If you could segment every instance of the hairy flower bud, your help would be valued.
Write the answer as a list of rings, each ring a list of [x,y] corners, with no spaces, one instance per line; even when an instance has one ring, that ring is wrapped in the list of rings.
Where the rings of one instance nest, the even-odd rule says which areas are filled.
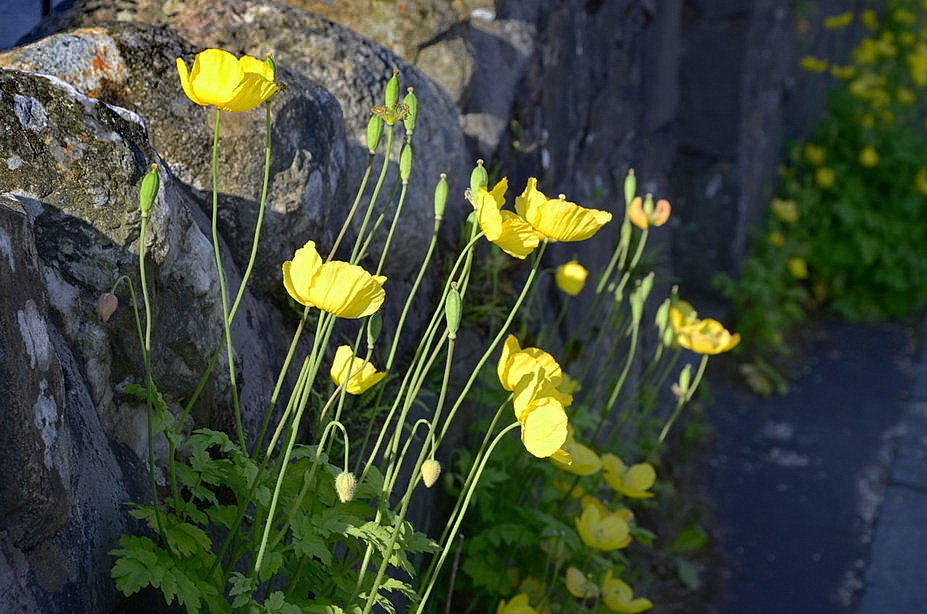
[[[470,176],[470,186],[471,194],[475,196],[480,188],[488,186],[488,173],[483,165],[483,160],[479,159]]]
[[[380,143],[384,127],[384,121],[379,115],[373,114],[368,122],[366,133],[366,141],[369,153],[373,154]]]
[[[97,314],[100,321],[107,322],[116,310],[118,307],[118,298],[113,293],[104,293],[99,296],[97,307]]]
[[[405,143],[401,150],[399,161],[399,172],[401,180],[404,184],[408,183],[412,167],[412,149],[411,144]]]
[[[631,202],[636,194],[636,179],[633,168],[628,170],[628,174],[626,177],[624,185],[624,193],[626,202],[626,206],[630,206]]]
[[[460,324],[462,313],[461,297],[456,287],[452,287],[449,291],[445,302],[445,306],[448,335],[449,339],[455,339]]]
[[[142,181],[139,196],[139,206],[142,216],[147,216],[158,194],[160,181],[157,164],[152,164]]]
[[[356,488],[356,479],[353,473],[344,471],[342,471],[335,479],[335,488],[340,501],[344,503],[351,501],[354,496]]]
[[[441,472],[441,464],[436,460],[432,459],[428,459],[423,462],[421,468],[422,480],[427,488],[431,488],[436,482]]]
[[[437,225],[443,217],[445,212],[449,189],[446,179],[446,174],[442,173],[438,182],[435,187],[434,202],[435,224]]]
[[[406,131],[407,137],[411,137],[414,131],[417,119],[419,106],[418,105],[418,100],[414,92],[414,88],[410,87],[407,90],[407,95],[403,98],[403,103],[408,109],[407,115],[403,118],[404,126]]]
[[[398,75],[399,71],[394,69],[392,76],[387,83],[385,89],[384,100],[386,107],[393,107],[398,102],[399,94],[399,82]]]

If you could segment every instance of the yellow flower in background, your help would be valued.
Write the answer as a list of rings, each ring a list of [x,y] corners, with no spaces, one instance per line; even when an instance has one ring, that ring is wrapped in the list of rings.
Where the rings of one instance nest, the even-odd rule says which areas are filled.
[[[877,28],[879,24],[877,16],[875,11],[870,9],[871,10],[865,10],[861,15],[861,22],[868,28],[873,30]]]
[[[531,607],[529,601],[529,596],[525,593],[521,593],[508,602],[502,600],[497,607],[496,614],[539,614],[538,611]]]
[[[282,264],[284,286],[292,298],[303,305],[313,306],[343,318],[359,318],[371,315],[379,309],[385,298],[385,292],[382,287],[387,278],[383,276],[374,276],[359,266],[340,261],[323,262],[316,249],[314,241],[308,241],[304,247],[297,250],[292,261],[287,261]]]
[[[274,80],[274,69],[271,64],[250,56],[237,57],[227,51],[216,49],[207,49],[197,54],[191,70],[183,59],[177,58],[176,63],[182,87],[188,98],[197,104],[204,106],[214,105],[220,110],[236,112],[253,109],[273,96],[281,88]]]
[[[538,233],[525,221],[511,211],[501,210],[505,203],[505,195],[508,185],[507,178],[503,178],[495,185],[491,191],[482,186],[473,197],[476,210],[478,224],[488,240],[495,244],[508,254],[519,259],[524,259],[529,255],[539,246],[542,236]]]
[[[806,261],[799,257],[790,257],[787,262],[787,267],[790,274],[795,278],[801,280],[809,278],[809,272]]]
[[[794,200],[788,199],[774,198],[771,204],[771,208],[774,214],[779,220],[788,223],[796,222],[800,216],[797,204]]]
[[[603,504],[596,499],[591,498],[592,502],[584,504],[581,516],[574,519],[577,532],[583,543],[592,548],[605,551],[609,551],[626,547],[631,541],[630,531],[627,520],[620,515],[608,513]]]
[[[357,395],[361,394],[386,377],[386,372],[377,372],[373,364],[361,358],[354,356],[351,346],[343,345],[337,349],[330,372],[332,379],[336,386],[345,386],[345,390],[348,394]]]
[[[811,56],[804,56],[799,63],[802,69],[809,72],[820,73],[826,71],[829,65],[828,61]]]
[[[806,159],[813,165],[819,165],[824,163],[826,159],[826,150],[822,147],[808,142],[803,149],[803,153]]]
[[[634,614],[645,611],[653,607],[652,602],[645,598],[633,598],[633,590],[628,584],[621,580],[612,576],[611,569],[606,574],[602,587],[602,600],[609,609],[615,612],[630,614]]]
[[[843,13],[826,18],[823,23],[826,29],[839,29],[845,27],[853,21],[854,16],[851,10]]]
[[[856,74],[856,70],[854,66],[843,66],[833,65],[830,69],[830,74],[837,79],[845,80],[852,79]]]
[[[740,340],[740,334],[732,334],[718,321],[711,319],[703,319],[694,324],[676,329],[676,342],[682,347],[703,355],[713,355],[725,352],[736,346]]]
[[[862,166],[867,168],[871,168],[877,165],[879,161],[879,155],[873,146],[867,144],[860,152],[859,157],[859,161]]]
[[[519,216],[526,221],[537,231],[551,240],[568,242],[585,240],[596,234],[601,227],[612,219],[612,213],[599,210],[585,208],[565,200],[562,196],[555,199],[549,199],[537,189],[537,178],[529,178],[522,194],[515,199],[515,209]]]
[[[916,94],[911,90],[907,88],[901,87],[895,91],[895,96],[899,103],[903,105],[910,105],[916,102],[917,98]]]
[[[775,247],[782,247],[785,243],[785,237],[781,233],[773,231],[769,233],[768,238],[769,242]]]
[[[628,217],[629,221],[639,228],[645,229],[650,225],[658,227],[664,225],[669,218],[671,211],[671,205],[667,200],[663,199],[658,200],[655,205],[649,197],[645,200],[638,196],[633,199],[628,209]]]
[[[575,597],[582,599],[595,599],[599,594],[599,590],[597,585],[589,580],[580,570],[575,567],[569,566],[566,571],[564,582],[569,593]]]
[[[922,88],[927,86],[927,43],[921,42],[915,46],[914,50],[906,56],[906,60],[908,64],[911,80],[916,86]]]
[[[920,194],[927,196],[927,169],[921,168],[923,169],[919,169],[915,176],[915,187]]]
[[[575,260],[573,260],[559,266],[555,272],[555,282],[559,289],[570,296],[576,296],[583,290],[589,271]]]
[[[817,169],[815,173],[815,180],[818,185],[823,188],[830,188],[836,183],[836,172],[831,168],[822,166]]]
[[[610,453],[601,456],[604,479],[608,485],[618,492],[632,498],[649,498],[654,496],[649,490],[654,484],[656,480],[656,473],[651,463],[640,463],[627,467],[619,457]]]
[[[567,439],[563,444],[563,449],[570,455],[572,462],[568,464],[561,462],[556,456],[551,456],[551,460],[555,466],[563,470],[576,475],[584,476],[591,475],[599,471],[602,467],[602,463],[598,455],[595,451],[588,447],[577,442],[569,435]]]
[[[580,483],[574,486],[569,482],[558,480],[551,481],[551,486],[556,490],[565,494],[568,493],[571,498],[576,499],[585,496],[587,491]]]

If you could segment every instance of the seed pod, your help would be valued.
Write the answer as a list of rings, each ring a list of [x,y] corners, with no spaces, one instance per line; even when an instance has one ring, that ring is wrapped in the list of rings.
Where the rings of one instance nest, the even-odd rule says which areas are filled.
[[[353,473],[344,471],[342,471],[335,479],[335,488],[340,501],[344,503],[351,501],[354,496],[356,488],[356,479]]]
[[[410,143],[404,143],[400,153],[399,166],[400,177],[403,183],[408,183],[412,167],[412,148]]]
[[[394,69],[393,73],[386,85],[384,97],[385,105],[389,108],[393,107],[398,102],[399,92],[399,82],[398,75],[399,71]]]
[[[368,150],[371,155],[375,153],[375,151],[379,145],[383,133],[384,125],[383,119],[378,115],[372,115],[367,125],[366,135],[366,139]]]
[[[633,167],[628,172],[624,185],[624,193],[626,202],[626,206],[629,206],[636,194],[636,178]]]
[[[421,473],[423,482],[427,488],[431,488],[436,482],[441,472],[441,464],[437,460],[431,459],[426,459],[421,466]]]
[[[418,104],[418,100],[414,93],[414,88],[410,87],[407,90],[407,94],[403,100],[403,104],[407,107],[408,111],[403,120],[407,137],[411,137],[414,131],[416,123],[419,108]]]
[[[440,176],[439,182],[436,185],[434,197],[434,209],[436,224],[437,225],[444,215],[449,190],[445,175],[443,172]]]
[[[459,329],[462,313],[462,304],[461,297],[457,289],[452,287],[448,293],[445,302],[446,319],[448,331],[448,335],[450,339],[456,338],[456,334]]]
[[[152,164],[142,181],[139,196],[139,206],[142,216],[147,216],[158,194],[160,182],[158,168],[157,164]]]
[[[486,187],[488,184],[488,173],[483,165],[483,160],[479,159],[470,176],[470,188],[473,199],[475,198],[477,192],[480,187]]]

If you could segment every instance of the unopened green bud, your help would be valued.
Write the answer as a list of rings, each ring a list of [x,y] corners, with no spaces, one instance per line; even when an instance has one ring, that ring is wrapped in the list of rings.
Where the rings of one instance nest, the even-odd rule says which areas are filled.
[[[684,394],[688,393],[691,380],[691,371],[692,369],[691,364],[687,364],[682,370],[679,377],[678,384],[680,391]]]
[[[409,142],[403,144],[400,154],[399,163],[399,169],[400,177],[403,183],[408,183],[412,167],[412,148]]]
[[[367,340],[367,345],[371,347],[374,346],[379,336],[382,329],[382,317],[379,312],[377,312],[370,316],[368,321],[366,334]]]
[[[452,286],[445,300],[445,309],[448,332],[449,339],[455,339],[460,323],[462,315],[462,302],[461,297],[456,287]]]
[[[664,331],[669,324],[669,317],[670,301],[669,299],[665,299],[656,312],[654,321],[659,331]]]
[[[272,76],[271,80],[274,81],[276,80],[276,65],[271,55],[266,53],[265,58],[265,63],[270,67],[272,72]]]
[[[629,301],[632,313],[633,321],[638,324],[642,317],[645,298],[642,284],[638,282],[637,286],[631,293],[629,297]]]
[[[446,179],[446,174],[441,173],[439,181],[436,185],[434,197],[434,209],[436,224],[443,218],[446,207],[449,189]]]
[[[626,206],[630,206],[633,199],[636,195],[636,177],[634,173],[634,169],[630,168],[626,177],[624,185],[624,194],[626,202]]]
[[[384,97],[385,106],[392,107],[398,102],[400,84],[398,78],[399,70],[394,69],[393,73],[386,85]]]
[[[419,108],[417,96],[414,93],[414,88],[410,86],[407,90],[407,94],[403,100],[403,104],[409,109],[403,120],[407,137],[409,137],[413,134],[415,127]]]
[[[641,280],[640,285],[640,291],[642,296],[642,300],[646,301],[653,286],[654,280],[654,274],[651,272]]]
[[[644,198],[643,207],[644,212],[646,213],[648,217],[652,215],[654,210],[654,204],[652,194],[648,193]]]
[[[152,164],[142,180],[139,196],[139,206],[142,216],[147,216],[158,194],[160,181],[157,164]]]
[[[475,198],[479,188],[488,186],[488,173],[483,165],[483,160],[479,159],[470,176],[470,187],[472,198]]]
[[[369,153],[373,154],[379,145],[383,133],[384,125],[383,119],[378,115],[372,115],[367,125],[366,136],[367,145]]]
[[[342,471],[335,479],[335,489],[341,502],[344,503],[351,501],[354,496],[356,488],[356,479],[353,473],[344,471]]]
[[[431,488],[436,482],[441,472],[441,464],[437,460],[431,459],[426,459],[421,466],[421,473],[423,482],[427,488]]]
[[[623,245],[628,246],[630,241],[632,231],[631,226],[627,219],[626,219],[620,230],[620,243]]]

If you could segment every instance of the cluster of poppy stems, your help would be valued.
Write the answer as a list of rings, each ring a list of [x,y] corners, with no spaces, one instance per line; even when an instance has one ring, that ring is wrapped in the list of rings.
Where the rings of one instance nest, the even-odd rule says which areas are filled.
[[[562,470],[584,477],[602,471],[605,482],[617,492],[631,498],[649,498],[657,476],[650,462],[627,466],[615,454],[599,454],[574,439],[565,409],[571,405],[579,383],[568,376],[551,354],[537,347],[522,348],[514,335],[507,336],[496,368],[501,387],[512,394],[513,413],[521,428],[521,439],[529,454],[550,460]],[[529,178],[522,193],[514,199],[514,211],[504,209],[509,182],[504,177],[491,189],[484,185],[468,193],[481,231],[487,239],[515,258],[524,259],[545,241],[581,241],[591,237],[613,218],[610,212],[587,208],[566,200],[564,194],[551,199],[538,189],[536,178]],[[323,258],[310,240],[281,266],[285,290],[296,302],[348,319],[364,318],[377,312],[385,301],[384,276],[372,275],[359,265]],[[184,92],[194,103],[227,111],[248,111],[271,99],[280,89],[271,57],[263,61],[250,56],[238,58],[225,50],[209,49],[197,54],[191,69],[181,57],[176,64]],[[589,547],[605,551],[626,547],[631,541],[629,526],[634,514],[626,507],[611,512],[597,499],[573,488],[570,495],[581,498],[581,515],[574,520],[578,536]],[[713,319],[699,319],[691,304],[675,299],[668,310],[674,344],[706,356],[732,349],[741,339]],[[574,566],[566,569],[565,584],[570,593],[580,599],[600,599],[616,612],[640,612],[653,606],[648,599],[634,598],[630,586],[608,573],[599,587]],[[356,357],[351,347],[343,344],[336,351],[330,373],[333,382],[347,393],[358,396],[380,382],[387,375],[368,360]],[[633,197],[626,213],[629,221],[642,230],[666,223],[672,208],[667,201],[648,198]],[[555,269],[554,282],[565,293],[574,297],[583,290],[589,271],[573,259]],[[525,592],[498,604],[497,614],[535,614]],[[429,487],[441,471],[434,459],[423,469]],[[353,492],[354,483],[340,486]]]

